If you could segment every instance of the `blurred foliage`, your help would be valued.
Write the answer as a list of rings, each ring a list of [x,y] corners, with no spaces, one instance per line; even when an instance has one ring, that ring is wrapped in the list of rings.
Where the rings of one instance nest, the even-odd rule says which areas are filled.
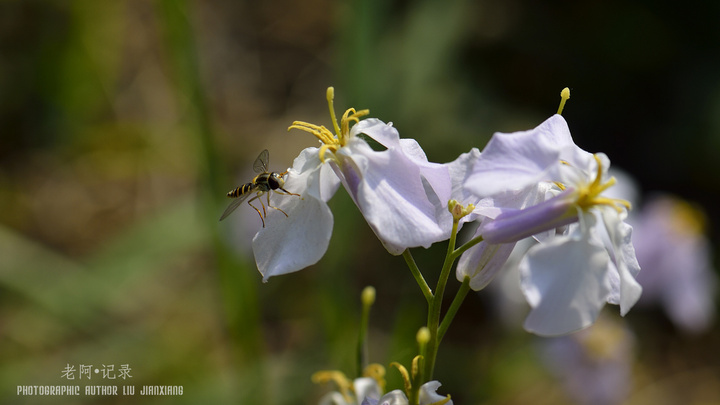
[[[42,403],[41,398],[16,396],[17,385],[65,385],[61,373],[67,364],[130,364],[133,385],[184,385],[183,397],[65,397],[61,403],[311,403],[332,387],[311,385],[310,374],[319,369],[339,369],[352,374],[361,288],[374,284],[379,294],[371,317],[370,361],[408,363],[414,354],[414,336],[425,319],[424,301],[402,260],[387,254],[343,191],[332,199],[335,230],[327,256],[310,269],[261,283],[248,245],[259,224],[254,212],[241,210],[218,225],[226,191],[246,181],[252,161],[264,147],[272,151],[271,167],[288,167],[300,150],[315,143],[310,136],[285,131],[293,119],[329,124],[324,96],[326,86],[335,85],[338,108],[370,108],[372,116],[393,122],[403,136],[417,139],[433,161],[446,162],[473,147],[481,148],[493,133],[532,128],[557,109],[559,90],[569,85],[573,95],[564,112],[578,144],[589,151],[603,151],[637,179],[643,192],[660,190],[677,193],[700,204],[707,211],[713,244],[717,242],[720,161],[714,155],[720,147],[720,106],[718,2],[634,1],[540,3],[520,0],[381,1],[280,0],[261,2],[245,0],[80,2],[3,0],[0,5],[0,305],[0,403]],[[534,353],[537,338],[518,330],[522,320],[502,322],[490,293],[469,296],[441,348],[436,375],[458,404],[571,403]],[[714,350],[720,331],[717,327],[697,337],[678,332],[657,309],[638,310],[626,317],[638,340],[634,389],[627,403],[719,403],[720,360]],[[429,281],[435,280],[445,246],[414,252]],[[388,369],[389,388],[402,386],[397,371]]]

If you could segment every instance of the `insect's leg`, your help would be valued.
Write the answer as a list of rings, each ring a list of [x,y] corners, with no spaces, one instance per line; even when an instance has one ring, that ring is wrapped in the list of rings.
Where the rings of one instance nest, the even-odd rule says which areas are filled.
[[[262,222],[263,228],[265,227],[264,217],[260,211],[255,206],[250,203],[258,198],[263,194],[259,193],[258,194],[249,200],[248,199],[248,204],[257,212],[260,217]],[[265,209],[264,204],[263,206],[263,212]],[[262,200],[260,200],[260,201],[262,205]]]
[[[269,197],[270,199],[270,194],[268,191],[267,196],[267,200],[268,206],[269,208],[273,208],[283,213],[287,218],[288,216],[288,214],[286,213],[281,209],[277,207],[271,205],[270,202]],[[281,192],[280,194],[282,194]]]
[[[300,194],[298,194],[292,193],[288,191],[283,188],[278,188],[284,192],[277,191],[279,190],[273,190],[273,191],[281,195],[287,195],[300,196]]]

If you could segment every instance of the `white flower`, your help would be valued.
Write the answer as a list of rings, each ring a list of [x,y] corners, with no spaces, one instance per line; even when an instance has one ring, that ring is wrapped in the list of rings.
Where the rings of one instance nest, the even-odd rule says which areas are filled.
[[[534,235],[543,242],[530,249],[520,265],[522,289],[532,309],[524,325],[527,330],[542,335],[564,334],[590,326],[606,302],[620,304],[622,316],[626,314],[639,298],[642,289],[635,279],[639,269],[631,241],[632,228],[624,222],[630,203],[605,196],[603,192],[616,182],[606,174],[610,162],[604,154],[591,154],[574,145],[565,120],[559,115],[555,115],[533,130],[511,134],[495,134],[483,152],[468,182],[467,188],[482,197],[511,192],[522,193],[546,183],[555,185],[551,198],[523,209],[500,207],[500,213],[491,221],[484,222],[479,231],[488,243],[502,244],[511,243]],[[534,195],[541,200],[546,196]]]
[[[318,371],[311,378],[316,383],[324,383],[332,381],[338,386],[339,390],[328,393],[321,398],[319,405],[409,405],[409,399],[402,390],[394,390],[382,395],[385,384],[385,368],[378,364],[371,364],[364,370],[364,377],[357,378],[351,381],[341,371]],[[436,393],[437,389],[442,385],[437,381],[430,381],[420,386],[418,394],[419,405],[452,405],[453,403],[449,396],[443,396]]]
[[[312,378],[316,382],[335,381],[339,387],[339,391],[333,391],[326,394],[319,400],[319,405],[359,405],[364,404],[364,398],[379,398],[382,393],[381,388],[376,379],[369,377],[362,377],[349,381],[342,372],[334,371],[325,371],[316,373]]]
[[[430,381],[420,386],[419,393],[419,405],[453,405],[453,402],[449,396],[444,396],[437,394],[437,389],[442,385],[437,381]],[[377,399],[374,399],[368,396],[362,403],[362,405],[409,405],[409,401],[406,395],[400,390],[394,390]]]
[[[302,151],[288,172],[285,188],[301,194],[300,198],[280,198],[276,206],[287,213],[287,217],[271,209],[265,220],[267,225],[253,237],[253,249],[257,266],[265,281],[272,276],[296,271],[316,263],[324,254],[328,247],[332,231],[333,216],[326,202],[336,191],[340,183],[328,165],[318,165],[318,149],[309,148]]]
[[[632,387],[632,374],[635,340],[630,330],[620,320],[602,314],[592,327],[571,335],[543,340],[539,346],[541,356],[549,370],[560,380],[566,392],[578,405],[612,405],[624,403]]]
[[[253,240],[256,263],[264,281],[273,276],[297,271],[315,263],[325,254],[332,231],[333,217],[326,203],[334,194],[341,182],[351,196],[372,229],[389,252],[396,255],[411,247],[429,247],[432,243],[449,238],[450,226],[439,225],[438,215],[443,215],[437,204],[446,206],[451,194],[451,184],[447,166],[429,162],[417,142],[411,139],[401,139],[393,126],[376,119],[359,120],[369,112],[347,109],[338,126],[334,116],[332,87],[328,91],[328,101],[335,133],[322,126],[297,121],[289,128],[303,130],[316,136],[322,143],[318,148],[306,148],[298,157],[289,171],[285,186],[287,190],[301,195],[301,199],[283,199],[277,206],[288,214],[287,218],[276,209],[269,212],[266,221],[267,226],[259,231]],[[359,134],[363,133],[387,149],[380,151],[373,150]]]

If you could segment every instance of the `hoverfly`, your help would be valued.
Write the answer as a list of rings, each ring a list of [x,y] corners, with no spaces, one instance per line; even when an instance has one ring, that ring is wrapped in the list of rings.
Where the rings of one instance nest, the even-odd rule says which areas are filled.
[[[280,173],[272,172],[268,172],[269,157],[269,153],[266,148],[258,156],[253,165],[254,172],[259,174],[250,182],[242,185],[228,192],[227,196],[231,198],[235,198],[226,209],[220,218],[220,222],[229,215],[244,201],[252,194],[256,195],[247,202],[260,216],[264,228],[265,226],[264,218],[267,214],[265,206],[261,200],[262,212],[250,202],[259,199],[263,194],[267,194],[267,206],[277,210],[288,216],[283,210],[270,204],[270,191],[274,191],[279,194],[299,196],[299,194],[292,193],[284,189],[284,179],[282,178],[287,172]],[[282,193],[278,189],[283,191]]]

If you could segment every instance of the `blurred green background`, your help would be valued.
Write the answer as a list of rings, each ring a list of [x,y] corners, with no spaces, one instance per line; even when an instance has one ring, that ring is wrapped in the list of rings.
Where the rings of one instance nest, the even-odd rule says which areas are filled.
[[[431,161],[447,162],[473,147],[482,148],[494,131],[530,130],[557,110],[560,89],[568,85],[573,93],[564,113],[578,145],[589,151],[601,151],[636,178],[642,192],[662,190],[682,195],[705,209],[712,244],[717,247],[720,174],[720,2],[602,1],[541,3],[525,0],[372,1],[288,0],[261,2],[248,0],[83,2],[79,1],[0,1],[0,403],[139,404],[151,403],[311,404],[333,387],[312,385],[309,375],[320,369],[339,369],[352,376],[362,287],[373,284],[379,293],[371,320],[370,360],[384,364],[397,360],[407,365],[415,353],[414,338],[425,317],[425,303],[402,259],[388,255],[342,190],[331,201],[336,223],[329,251],[317,266],[261,284],[249,246],[260,221],[252,210],[240,209],[228,220],[218,224],[227,191],[251,179],[250,166],[261,149],[270,149],[272,170],[284,170],[304,147],[317,145],[311,135],[285,131],[294,119],[330,126],[324,89],[334,85],[338,114],[348,107],[369,108],[373,117],[393,122],[403,136],[418,139]],[[502,323],[489,293],[469,296],[441,348],[436,374],[457,404],[572,404],[556,379],[542,365],[535,350],[539,339],[520,330],[521,319]],[[625,318],[635,336],[632,389],[627,404],[720,404],[720,330],[716,327],[695,336],[677,330],[659,309],[640,309]],[[61,374],[66,365],[130,365],[132,378],[126,381],[74,380],[78,384],[183,385],[183,397],[26,397],[16,395],[17,385],[67,385]],[[445,246],[414,252],[428,279],[437,278]],[[389,389],[402,387],[397,371],[388,369]]]

